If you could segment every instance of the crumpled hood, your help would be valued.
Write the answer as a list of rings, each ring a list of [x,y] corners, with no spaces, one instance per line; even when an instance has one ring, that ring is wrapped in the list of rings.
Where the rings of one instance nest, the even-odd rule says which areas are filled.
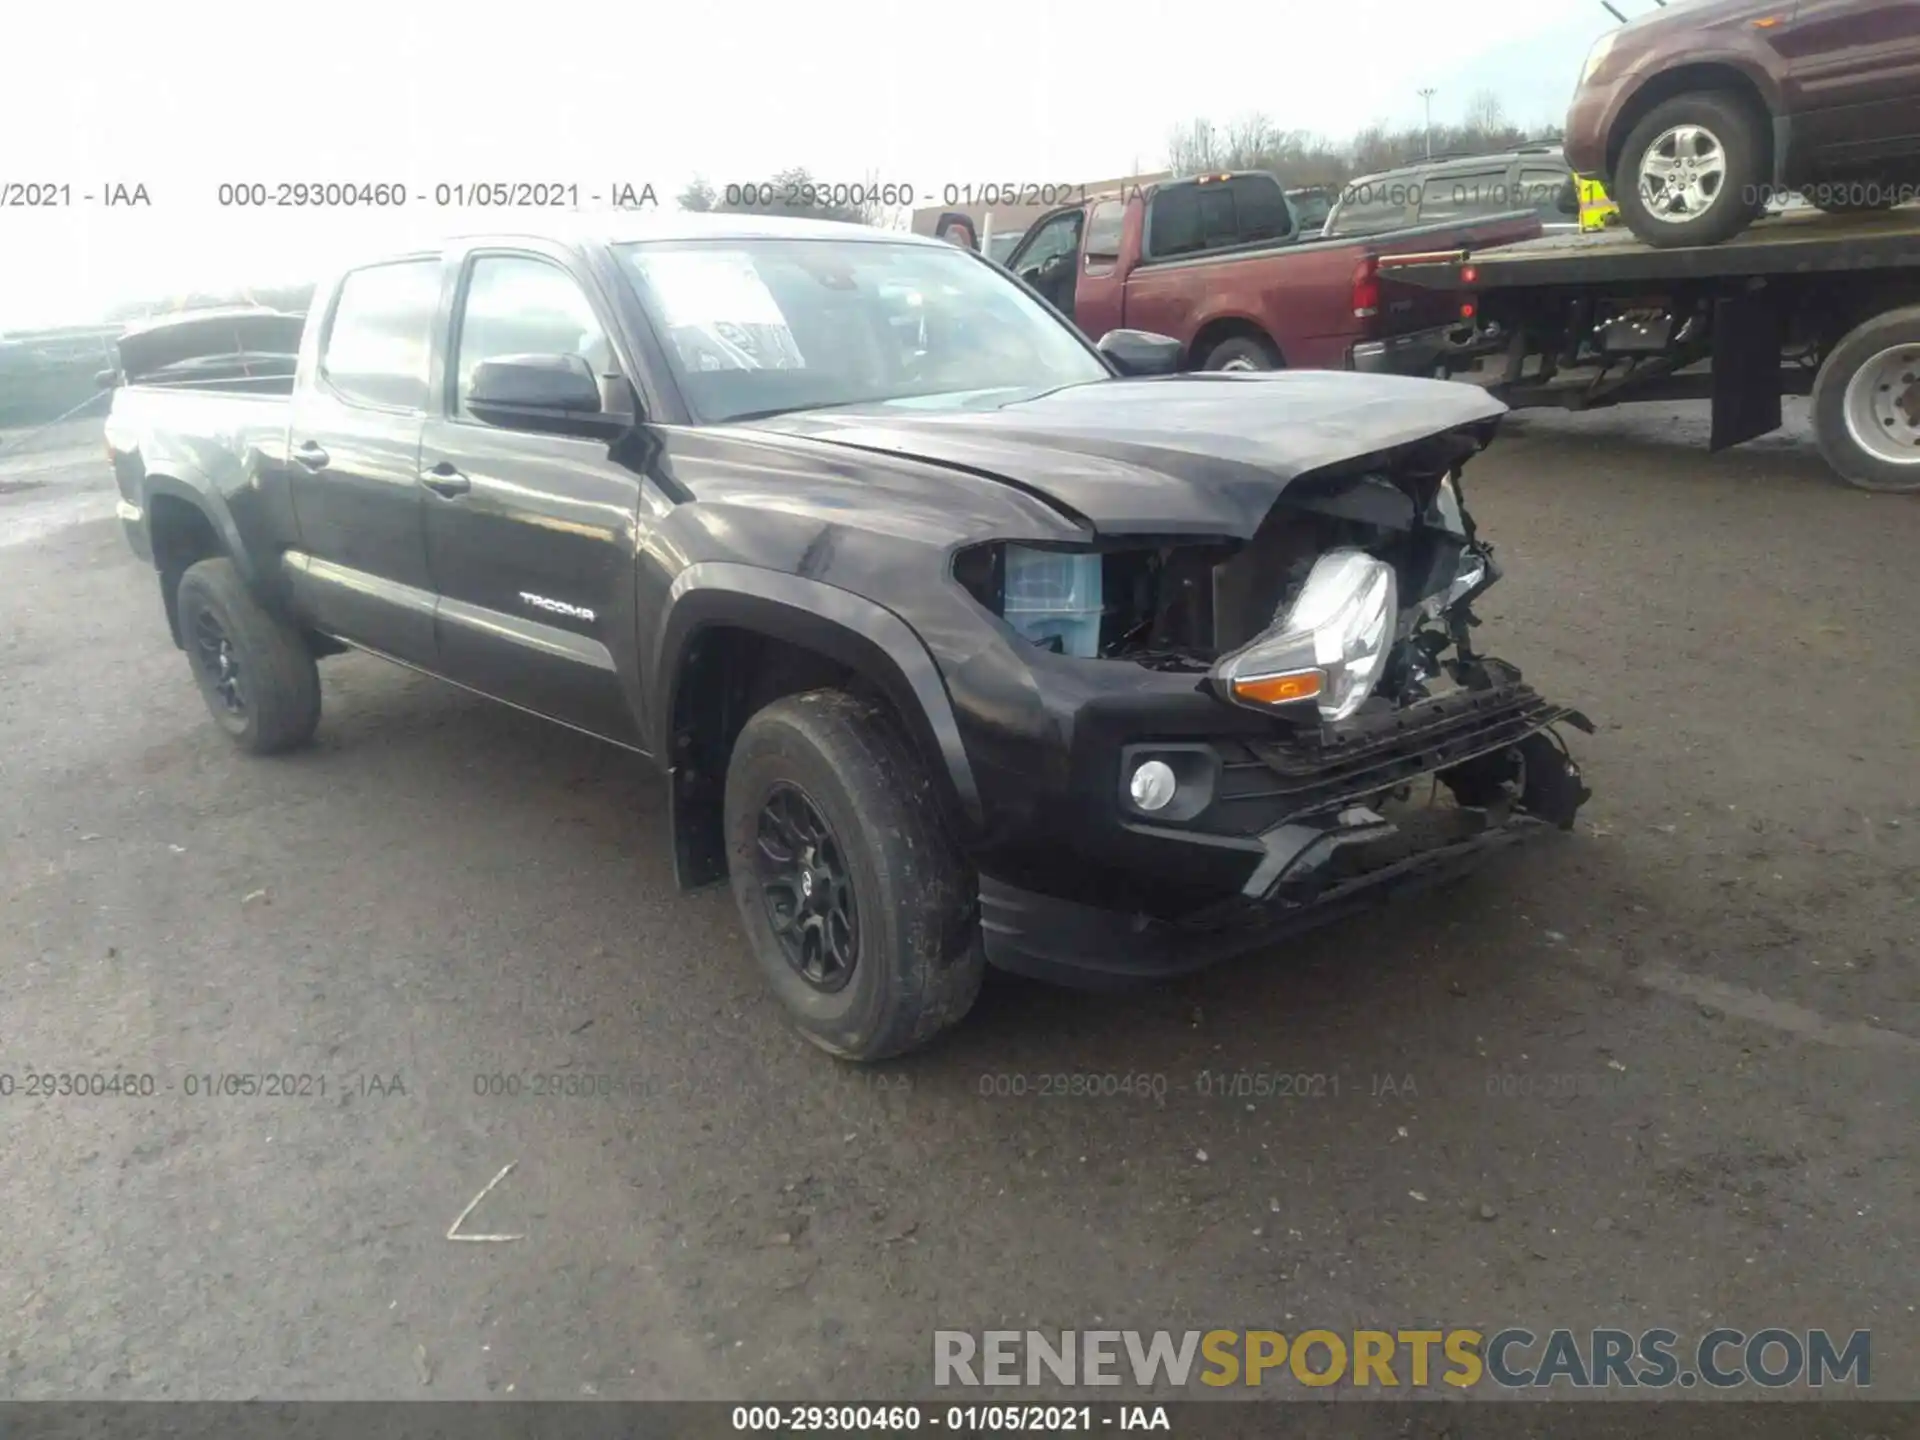
[[[963,469],[1032,491],[1103,533],[1199,533],[1250,538],[1289,483],[1316,470],[1496,418],[1507,408],[1475,386],[1421,379],[1323,371],[1212,373],[1098,382],[972,404],[926,400],[798,412],[747,422],[745,427],[831,442]]]

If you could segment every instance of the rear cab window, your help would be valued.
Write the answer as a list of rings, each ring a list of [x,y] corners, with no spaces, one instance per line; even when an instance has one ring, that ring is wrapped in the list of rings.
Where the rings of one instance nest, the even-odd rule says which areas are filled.
[[[424,411],[428,401],[432,330],[441,290],[442,262],[438,256],[377,263],[348,272],[337,290],[319,361],[319,374],[340,398],[352,403],[393,410]]]
[[[1182,181],[1161,187],[1152,198],[1146,221],[1146,249],[1149,259],[1171,258],[1288,239],[1296,230],[1279,180],[1267,173]]]

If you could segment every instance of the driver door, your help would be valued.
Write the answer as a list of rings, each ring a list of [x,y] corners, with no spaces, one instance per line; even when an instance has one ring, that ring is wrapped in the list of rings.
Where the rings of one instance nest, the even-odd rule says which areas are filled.
[[[593,288],[562,253],[543,251],[487,247],[467,255],[460,274],[448,364],[425,427],[418,461],[425,508],[426,559],[439,599],[436,614],[441,673],[469,688],[630,747],[641,748],[637,682],[620,672],[618,657],[632,657],[636,630],[633,574],[642,478],[615,458],[606,441],[491,426],[473,415],[466,404],[473,371],[481,361],[514,354],[579,354],[601,375],[621,373],[605,311]]]
[[[1030,230],[1008,262],[1008,268],[1070,320],[1074,318],[1079,249],[1084,221],[1082,209],[1075,208],[1044,218]]]

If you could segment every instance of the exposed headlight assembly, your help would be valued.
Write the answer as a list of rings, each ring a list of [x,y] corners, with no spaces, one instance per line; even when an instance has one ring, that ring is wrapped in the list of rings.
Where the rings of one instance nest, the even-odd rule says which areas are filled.
[[[1391,566],[1357,548],[1328,551],[1317,560],[1299,593],[1274,628],[1216,662],[1211,676],[1218,692],[1238,703],[1259,709],[1313,699],[1323,720],[1339,721],[1353,714],[1367,699],[1383,673],[1394,638],[1398,611],[1397,583]]]

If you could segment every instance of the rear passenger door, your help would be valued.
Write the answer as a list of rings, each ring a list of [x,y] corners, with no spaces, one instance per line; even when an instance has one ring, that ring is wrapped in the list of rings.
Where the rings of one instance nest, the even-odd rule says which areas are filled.
[[[384,262],[350,271],[330,297],[313,382],[297,390],[291,410],[289,484],[302,547],[286,554],[287,579],[302,607],[318,628],[337,637],[426,669],[435,667],[434,589],[428,570],[418,462],[428,396],[432,335],[442,287],[443,260],[438,254]]]
[[[1791,89],[1795,92],[1795,140],[1831,168],[1920,152],[1920,2],[1903,0],[1798,0],[1789,24],[1774,33],[1776,46],[1789,57]]]
[[[475,418],[466,406],[474,369],[481,361],[517,354],[579,354],[601,375],[621,375],[610,310],[593,279],[560,250],[530,247],[476,249],[460,266],[444,372],[417,462],[424,499],[427,561],[437,593],[441,673],[473,689],[622,744],[640,747],[638,683],[620,673],[614,656],[636,654],[635,561],[641,477],[616,459],[606,440],[495,426]]]

